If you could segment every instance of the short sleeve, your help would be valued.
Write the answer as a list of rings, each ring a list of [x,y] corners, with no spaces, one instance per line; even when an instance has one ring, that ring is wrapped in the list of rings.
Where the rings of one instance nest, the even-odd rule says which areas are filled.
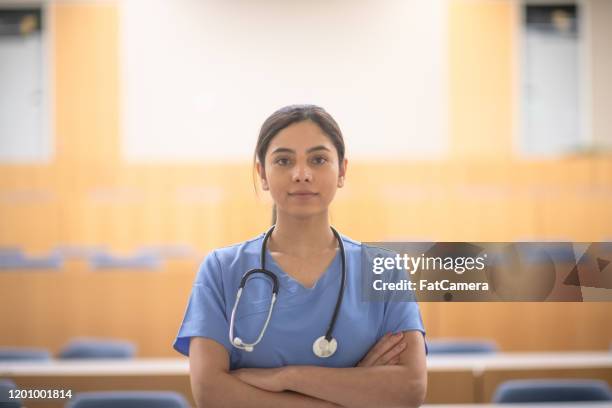
[[[425,334],[425,331],[417,302],[411,301],[393,301],[387,303],[386,306],[383,329],[383,333],[414,330],[418,330]]]
[[[398,302],[390,302],[386,304],[386,307],[382,333],[383,335],[390,332],[394,333],[402,331],[411,331],[415,330],[420,331],[423,335],[425,340],[425,330],[417,303],[413,301],[400,301]],[[426,342],[425,343],[425,352],[428,353],[428,348]]]
[[[396,292],[386,297],[383,327],[382,335],[390,332],[394,333],[402,331],[411,331],[415,330],[419,331],[423,334],[425,343],[425,352],[428,353],[428,349],[425,337],[426,333],[416,298],[414,292]],[[401,279],[410,278],[404,271],[394,270],[392,281],[399,283]]]
[[[209,338],[223,345],[230,355],[232,347],[229,341],[229,325],[225,310],[225,301],[223,290],[221,266],[216,255],[213,250],[205,259],[201,265],[195,280],[182,323],[173,345],[174,349],[188,357],[191,337],[202,337]]]

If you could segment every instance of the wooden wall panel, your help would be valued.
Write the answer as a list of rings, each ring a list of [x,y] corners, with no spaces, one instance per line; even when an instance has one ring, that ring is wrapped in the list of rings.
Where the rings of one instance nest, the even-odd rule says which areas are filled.
[[[612,316],[609,302],[575,303],[534,303],[526,302],[504,303],[452,303],[438,304],[439,311],[437,315],[436,331],[430,333],[430,337],[488,337],[494,339],[503,351],[526,351],[603,350],[608,348],[612,339]]]
[[[176,355],[171,346],[174,337],[178,330],[187,302],[193,280],[197,271],[197,263],[193,262],[185,271],[138,272],[125,270],[109,271],[91,271],[87,270],[26,272],[21,271],[3,272],[0,276],[2,288],[0,319],[3,323],[0,345],[17,345],[48,348],[54,354],[73,337],[83,336],[104,337],[116,337],[133,341],[138,345],[138,356],[171,356]]]

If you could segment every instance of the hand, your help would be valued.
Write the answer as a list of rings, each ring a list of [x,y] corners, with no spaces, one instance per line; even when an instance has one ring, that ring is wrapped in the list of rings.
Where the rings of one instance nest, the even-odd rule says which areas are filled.
[[[357,367],[367,367],[383,365],[394,365],[399,364],[401,352],[405,349],[405,343],[402,341],[404,333],[400,332],[395,334],[388,333],[379,340],[368,352],[357,365]]]
[[[280,392],[285,391],[286,388],[283,382],[283,371],[284,367],[278,368],[245,368],[231,371],[232,375],[243,382],[263,390],[274,392]]]

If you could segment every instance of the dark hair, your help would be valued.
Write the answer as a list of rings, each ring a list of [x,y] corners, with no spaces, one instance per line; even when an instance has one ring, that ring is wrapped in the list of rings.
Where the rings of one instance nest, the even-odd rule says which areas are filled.
[[[271,140],[282,130],[293,124],[305,121],[310,121],[316,124],[330,139],[337,151],[339,160],[339,166],[343,162],[345,154],[345,146],[342,133],[337,123],[331,115],[321,107],[315,105],[303,104],[298,105],[291,105],[280,108],[267,118],[264,122],[260,130],[255,149],[254,160],[258,160],[263,167],[265,164],[265,157]],[[272,224],[276,223],[276,206],[274,206],[272,216]]]

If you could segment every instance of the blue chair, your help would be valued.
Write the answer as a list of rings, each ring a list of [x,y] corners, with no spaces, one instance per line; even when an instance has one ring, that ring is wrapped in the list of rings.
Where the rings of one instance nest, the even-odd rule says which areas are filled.
[[[42,257],[29,257],[25,255],[20,251],[8,250],[2,250],[0,253],[0,269],[60,269],[63,264],[63,259],[57,253],[51,253],[50,255]]]
[[[498,386],[493,397],[493,403],[529,403],[552,402],[574,402],[597,401],[612,401],[612,393],[607,383],[601,380],[543,380],[513,380],[507,381]]]
[[[179,393],[167,391],[109,391],[105,392],[87,392],[76,394],[72,401],[67,404],[65,408],[140,408],[144,407],[151,408],[190,408],[190,406],[183,396]]]
[[[450,339],[435,339],[427,341],[429,355],[436,354],[454,354],[477,353],[494,353],[498,351],[498,346],[494,341],[488,340],[472,340]]]
[[[138,253],[128,256],[117,256],[104,252],[98,252],[90,257],[91,268],[99,270],[104,269],[133,269],[152,270],[159,269],[161,265],[161,258],[158,254],[148,252],[142,253]]]
[[[7,408],[18,408],[22,407],[22,402],[18,399],[11,399],[9,393],[10,390],[16,390],[17,388],[16,384],[12,381],[7,379],[0,379],[0,407]]]
[[[0,257],[21,256],[23,255],[22,249],[18,247],[8,246],[0,246]]]
[[[52,358],[50,352],[44,349],[36,348],[5,347],[0,347],[0,361],[48,361]]]
[[[131,358],[135,355],[136,348],[134,344],[128,341],[87,338],[75,339],[68,343],[59,353],[58,358],[63,359],[122,359]]]

